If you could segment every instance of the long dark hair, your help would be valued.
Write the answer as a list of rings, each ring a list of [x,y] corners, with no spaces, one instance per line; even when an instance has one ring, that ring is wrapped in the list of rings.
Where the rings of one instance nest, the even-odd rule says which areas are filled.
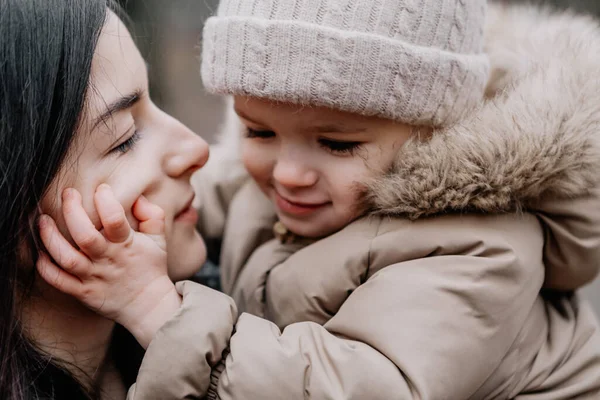
[[[92,58],[109,8],[116,9],[110,0],[0,0],[0,398],[4,400],[39,399],[88,399],[94,397],[64,368],[37,349],[24,335],[18,320],[17,296],[31,286],[35,275],[32,268],[40,248],[35,226],[38,204],[59,170],[80,123],[90,82]],[[29,271],[24,280],[24,270]]]

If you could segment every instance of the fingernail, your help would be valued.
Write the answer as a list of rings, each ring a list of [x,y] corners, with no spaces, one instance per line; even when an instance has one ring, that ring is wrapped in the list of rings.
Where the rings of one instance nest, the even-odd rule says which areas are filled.
[[[64,189],[62,194],[63,200],[63,201],[65,200],[73,197],[73,189],[69,188],[65,188],[67,189]]]
[[[97,189],[97,192],[103,192],[107,193],[112,192],[112,189],[108,184],[104,183],[102,184],[100,184]]]
[[[38,219],[38,225],[40,228],[44,228],[47,225],[48,221],[48,216],[44,214],[42,214]]]

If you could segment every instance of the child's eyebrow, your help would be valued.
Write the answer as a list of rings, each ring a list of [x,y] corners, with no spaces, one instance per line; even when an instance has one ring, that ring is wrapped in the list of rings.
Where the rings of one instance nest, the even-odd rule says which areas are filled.
[[[256,121],[251,118],[240,109],[236,107],[234,107],[234,110],[235,112],[239,117],[258,125],[262,125],[260,123]]]
[[[326,124],[322,125],[316,125],[310,126],[305,130],[320,133],[361,133],[366,131],[367,129],[363,127],[356,127],[344,125],[332,124]]]

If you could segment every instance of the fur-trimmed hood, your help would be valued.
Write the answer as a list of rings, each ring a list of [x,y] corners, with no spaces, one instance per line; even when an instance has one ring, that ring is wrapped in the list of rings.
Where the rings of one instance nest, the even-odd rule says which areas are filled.
[[[492,70],[485,101],[475,113],[455,126],[434,132],[426,143],[414,141],[405,144],[399,153],[392,170],[368,185],[366,200],[373,213],[414,218],[448,212],[504,212],[527,209],[547,197],[577,197],[597,186],[600,179],[600,27],[591,18],[553,12],[529,6],[505,6],[490,4],[486,29],[486,51],[490,58]]]

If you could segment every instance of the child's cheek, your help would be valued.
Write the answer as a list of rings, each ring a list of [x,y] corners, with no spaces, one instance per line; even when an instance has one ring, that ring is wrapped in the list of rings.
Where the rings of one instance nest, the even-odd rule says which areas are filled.
[[[246,169],[255,180],[260,183],[270,181],[273,170],[277,160],[278,146],[273,143],[261,143],[261,141],[257,139],[245,139],[242,145],[242,160]]]

